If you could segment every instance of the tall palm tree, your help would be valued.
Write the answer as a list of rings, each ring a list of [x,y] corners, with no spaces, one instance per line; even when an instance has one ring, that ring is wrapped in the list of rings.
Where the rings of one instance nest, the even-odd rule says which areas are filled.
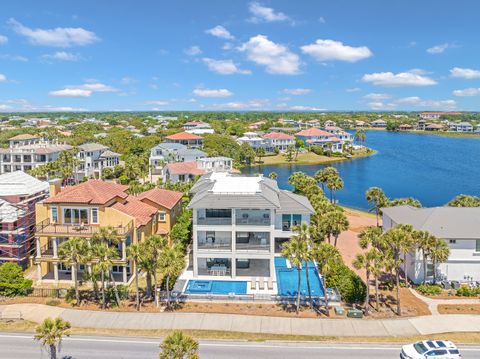
[[[146,246],[150,255],[149,256],[150,263],[153,270],[154,288],[154,300],[157,307],[159,306],[158,284],[157,277],[157,271],[159,268],[159,264],[161,254],[163,250],[167,247],[168,243],[168,238],[164,236],[156,235],[152,235],[147,238],[146,242]]]
[[[306,275],[307,289],[308,287],[309,303],[311,308],[313,304],[312,302],[311,289],[309,278],[309,263],[312,259],[311,253],[312,246],[311,237],[310,239],[311,230],[307,223],[303,222],[299,226],[295,226],[292,230],[295,234],[298,239],[304,241],[307,245],[307,247],[303,257],[305,263]]]
[[[198,349],[199,345],[198,342],[189,336],[185,335],[182,331],[177,330],[165,338],[161,345],[160,344],[161,352],[159,358],[162,359],[199,359]]]
[[[96,264],[101,274],[101,281],[102,285],[101,289],[102,293],[102,307],[104,310],[106,306],[105,293],[105,277],[109,278],[109,283],[112,283],[116,301],[119,306],[120,302],[119,296],[112,270],[113,264],[113,260],[118,259],[118,253],[115,248],[110,247],[105,243],[101,244],[97,244],[92,247],[93,252],[96,259]]]
[[[358,129],[354,135],[355,140],[358,142],[363,144],[366,140],[366,136],[365,132],[361,129]]]
[[[159,267],[161,272],[166,278],[167,303],[167,307],[170,307],[170,282],[171,278],[178,276],[181,272],[185,266],[185,259],[182,248],[177,245],[172,245],[165,248],[162,252],[160,256],[159,263]]]
[[[47,348],[51,359],[56,359],[63,337],[70,335],[69,330],[71,327],[70,323],[66,321],[59,317],[53,319],[49,318],[45,319],[41,324],[36,327],[36,333],[34,339],[41,342],[43,346]]]
[[[89,249],[88,245],[84,239],[77,237],[73,237],[68,240],[60,244],[58,251],[59,259],[71,266],[73,276],[75,291],[76,305],[80,305],[80,296],[78,283],[79,281],[78,276],[79,268],[79,264],[83,262],[84,264]]]
[[[330,275],[335,267],[339,265],[342,261],[341,255],[337,248],[329,244],[324,242],[319,242],[321,243],[316,243],[312,250],[312,257],[318,264],[321,273],[323,278],[326,312],[329,316],[329,311],[328,300],[329,300],[327,288],[327,282],[326,278]]]
[[[316,182],[320,182],[322,186],[322,189],[325,193],[325,185],[326,185],[329,178],[334,177],[339,177],[338,170],[334,167],[329,166],[324,168],[320,170],[315,173],[314,178],[318,181]]]
[[[410,242],[410,238],[412,237],[413,229],[412,225],[403,225],[403,224],[392,228],[383,234],[386,245],[388,249],[388,254],[392,262],[392,267],[395,272],[396,284],[396,293],[397,311],[397,315],[401,316],[400,289],[400,271],[402,263],[401,254],[405,247],[404,243]]]
[[[308,249],[307,243],[303,240],[295,236],[290,238],[290,240],[284,243],[282,247],[282,256],[289,260],[292,266],[296,267],[298,275],[297,297],[296,302],[296,312],[298,315],[300,305],[301,275],[303,260]]]
[[[381,208],[384,207],[388,206],[389,201],[388,197],[384,194],[383,190],[377,187],[371,187],[366,191],[365,196],[366,200],[373,206],[369,211],[371,212],[374,211],[376,215],[377,226],[379,226],[379,216],[381,212]]]
[[[427,231],[414,231],[413,236],[416,248],[422,253],[423,278],[423,284],[426,284],[427,278],[427,270],[428,260],[431,256],[431,252],[435,245],[437,238],[431,234]]]
[[[362,254],[357,254],[357,255],[352,265],[357,269],[364,269],[366,273],[366,288],[365,309],[365,315],[368,316],[369,312],[370,290],[370,275],[375,269],[375,261],[381,256],[379,252],[376,248],[373,248],[368,251]]]
[[[135,276],[136,298],[136,307],[137,311],[140,310],[140,306],[139,285],[138,279],[139,273],[139,261],[142,254],[141,247],[137,244],[131,244],[127,249],[127,257],[133,264],[135,272]]]
[[[433,284],[436,284],[436,265],[439,263],[446,262],[448,259],[450,254],[450,250],[446,241],[440,238],[437,238],[433,247],[431,251],[432,262],[433,266]]]
[[[336,247],[338,238],[342,231],[348,230],[349,224],[348,220],[342,210],[337,207],[334,210],[327,213],[321,217],[320,221],[320,225],[326,235],[328,239],[329,245],[331,242],[331,236],[335,237],[334,238],[334,244]]]

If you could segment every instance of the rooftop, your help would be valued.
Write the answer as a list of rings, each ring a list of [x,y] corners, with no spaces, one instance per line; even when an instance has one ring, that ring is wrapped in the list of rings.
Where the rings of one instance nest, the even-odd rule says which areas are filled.
[[[20,134],[13,137],[9,138],[9,141],[22,140],[37,139],[41,137],[37,135],[25,134]]]
[[[195,161],[189,161],[185,162],[180,162],[167,164],[165,167],[165,170],[168,170],[169,173],[174,175],[187,174],[198,175],[202,175],[206,172],[205,171],[197,167],[197,162]]]
[[[180,132],[166,137],[166,139],[173,140],[198,140],[202,139],[202,137],[191,133],[185,132]]]
[[[37,179],[21,171],[11,172],[0,175],[0,196],[26,195],[30,195],[44,191],[48,190],[49,186],[48,182],[44,182]]]
[[[272,132],[264,135],[263,138],[268,139],[288,139],[293,140],[294,138],[294,136],[279,132]]]
[[[183,197],[183,193],[175,191],[171,191],[163,189],[155,188],[148,191],[141,193],[137,196],[138,199],[143,201],[145,199],[149,200],[163,207],[170,209],[174,207]]]
[[[98,143],[86,143],[79,146],[78,146],[81,150],[89,152],[92,151],[96,151],[107,150],[108,148],[108,147]]]
[[[329,137],[334,136],[334,135],[330,133],[314,127],[311,127],[313,128],[306,129],[296,133],[296,136],[315,137],[318,136],[324,136]]]

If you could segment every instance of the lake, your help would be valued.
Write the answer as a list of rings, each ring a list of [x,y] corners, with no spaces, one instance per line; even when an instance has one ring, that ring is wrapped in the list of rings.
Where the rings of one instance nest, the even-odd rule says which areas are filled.
[[[467,194],[480,196],[480,139],[474,138],[455,138],[433,135],[379,131],[366,131],[366,145],[378,152],[374,155],[364,158],[339,162],[332,164],[339,172],[345,183],[345,188],[337,193],[341,205],[366,210],[369,206],[364,197],[365,192],[369,187],[376,186],[382,188],[390,198],[409,197],[418,198],[425,207],[443,205],[459,194]],[[302,171],[309,175],[313,175],[317,171],[327,165],[301,165],[290,164],[284,165],[255,166],[243,169],[243,173],[251,174],[260,173],[267,175],[274,170],[278,175],[278,183],[280,188],[289,189],[288,178],[294,171]]]

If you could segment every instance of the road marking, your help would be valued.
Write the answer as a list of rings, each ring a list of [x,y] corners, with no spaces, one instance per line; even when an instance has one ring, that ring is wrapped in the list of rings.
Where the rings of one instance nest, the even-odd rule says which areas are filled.
[[[259,349],[263,348],[272,349],[295,349],[318,350],[371,350],[375,351],[386,350],[398,351],[402,345],[398,343],[398,347],[376,346],[378,347],[364,346],[348,346],[329,345],[327,344],[319,346],[320,345],[312,346],[300,346],[293,343],[291,345],[285,344],[276,345],[272,344],[249,344],[248,342],[242,343],[206,343],[200,342],[200,347],[217,347],[254,348]],[[159,345],[161,338],[157,341],[139,340],[100,339],[80,337],[65,337],[64,341],[102,342],[109,343],[141,344],[152,344]],[[33,336],[21,335],[0,334],[0,338],[19,339],[33,339]],[[468,347],[459,349],[462,351],[467,351],[480,352],[480,347]]]

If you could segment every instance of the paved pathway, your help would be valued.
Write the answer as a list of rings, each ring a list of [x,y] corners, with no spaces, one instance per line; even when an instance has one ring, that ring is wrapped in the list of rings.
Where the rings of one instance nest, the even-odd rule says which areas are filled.
[[[0,314],[7,317],[15,313],[21,313],[23,319],[39,322],[48,317],[55,317],[59,316],[69,321],[75,327],[143,330],[162,329],[172,330],[177,329],[210,330],[237,332],[302,335],[327,336],[409,336],[421,334],[426,335],[437,333],[454,332],[480,332],[480,316],[474,315],[446,315],[426,316],[410,318],[374,320],[291,318],[203,313],[161,313],[111,312],[91,311],[61,308],[38,304],[14,304],[0,306]]]
[[[432,315],[440,315],[438,309],[438,305],[449,304],[453,305],[472,304],[480,304],[480,299],[478,298],[472,299],[474,298],[454,299],[436,299],[427,297],[420,294],[416,291],[411,288],[410,287],[410,291],[413,295],[427,304]]]

